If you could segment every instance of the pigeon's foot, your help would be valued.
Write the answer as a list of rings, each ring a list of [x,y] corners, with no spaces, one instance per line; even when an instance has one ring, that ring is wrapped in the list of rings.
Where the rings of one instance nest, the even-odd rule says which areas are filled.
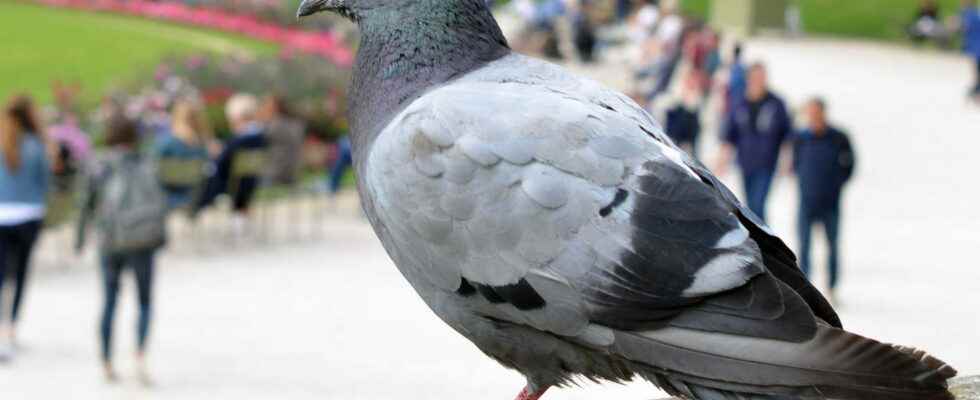
[[[525,387],[518,395],[515,400],[539,400],[544,394],[548,390],[548,386],[535,391],[529,387]]]

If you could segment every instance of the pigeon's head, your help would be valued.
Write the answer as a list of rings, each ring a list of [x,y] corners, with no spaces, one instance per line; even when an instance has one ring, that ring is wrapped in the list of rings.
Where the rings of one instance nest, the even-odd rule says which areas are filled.
[[[349,4],[357,2],[356,0],[303,0],[297,12],[297,18],[305,17],[324,11],[329,11],[334,12],[349,18],[353,18],[352,10]]]
[[[387,14],[385,10],[400,13],[406,12],[417,15],[428,12],[437,14],[441,11],[450,10],[478,10],[486,7],[486,0],[303,0],[297,12],[298,18],[315,14],[324,11],[334,12],[354,21],[360,21],[364,18],[369,18],[373,15]]]
[[[303,17],[315,14],[323,11],[327,11],[336,13],[353,20],[357,20],[366,11],[375,9],[399,7],[406,4],[417,2],[419,0],[303,0],[297,12],[297,17]]]

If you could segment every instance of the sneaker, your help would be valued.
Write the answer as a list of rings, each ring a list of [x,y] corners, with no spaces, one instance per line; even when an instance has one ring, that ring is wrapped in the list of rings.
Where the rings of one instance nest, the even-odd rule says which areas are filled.
[[[103,366],[103,370],[104,378],[107,383],[116,383],[118,380],[118,376],[114,368],[111,363],[105,363]]]
[[[238,213],[234,213],[231,217],[231,222],[232,240],[236,242],[240,242],[243,240],[249,235],[251,226],[247,217]]]
[[[153,382],[146,366],[146,362],[145,357],[141,355],[137,355],[135,365],[136,363],[136,372],[137,380],[145,387],[153,387]]]
[[[148,372],[144,369],[140,368],[137,373],[137,379],[141,385],[147,388],[153,387],[154,383]]]
[[[0,346],[0,363],[7,363],[13,360],[14,352],[13,346],[8,343],[2,343]]]

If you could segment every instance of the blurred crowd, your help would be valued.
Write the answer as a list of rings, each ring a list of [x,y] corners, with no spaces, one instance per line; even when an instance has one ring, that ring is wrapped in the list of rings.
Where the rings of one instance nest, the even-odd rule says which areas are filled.
[[[0,363],[10,361],[17,353],[17,322],[29,284],[31,260],[42,233],[55,239],[66,231],[74,237],[74,249],[80,253],[90,241],[95,243],[104,302],[99,322],[100,345],[106,380],[115,381],[112,332],[121,280],[131,271],[138,294],[136,376],[145,384],[151,383],[145,360],[152,322],[154,278],[158,251],[175,237],[182,241],[231,244],[267,239],[269,226],[263,226],[270,215],[295,233],[296,209],[306,196],[317,202],[319,193],[336,194],[349,177],[350,145],[344,137],[346,125],[342,86],[348,79],[351,52],[329,17],[295,28],[294,5],[276,1],[232,1],[50,0],[40,2],[53,6],[129,14],[239,33],[282,44],[281,54],[261,57],[244,54],[182,55],[168,58],[133,81],[124,82],[98,104],[83,96],[81,83],[53,82],[51,103],[41,107],[27,95],[11,96],[0,111]],[[207,214],[223,217],[224,232],[199,228]],[[288,203],[288,216],[268,211],[276,202]],[[181,226],[193,228],[176,234]],[[255,202],[266,197],[273,201]]]
[[[708,126],[717,129],[721,145],[718,154],[708,157],[715,172],[724,177],[733,165],[740,171],[744,202],[762,220],[766,219],[769,194],[775,178],[780,175],[796,175],[800,191],[797,215],[800,263],[806,273],[810,274],[811,234],[815,225],[821,225],[827,237],[829,277],[826,287],[832,298],[838,279],[842,193],[855,168],[856,156],[847,132],[828,121],[826,102],[815,96],[801,107],[802,118],[797,118],[782,97],[770,88],[765,64],[743,60],[743,45],[733,40],[726,46],[720,33],[701,20],[683,15],[677,1],[633,0],[616,2],[613,9],[599,10],[599,2],[558,0],[519,4],[527,26],[520,40],[537,51],[556,58],[576,58],[581,62],[593,62],[602,48],[624,41],[630,50],[626,57],[633,72],[631,97],[659,117],[675,143],[696,158],[705,159],[698,147]],[[565,40],[575,45],[562,48],[560,28],[563,19],[572,33]]]
[[[643,84],[635,94],[648,101],[655,99],[666,91],[674,80],[682,81],[687,92],[682,96],[706,98],[711,94],[712,84],[722,64],[720,49],[724,42],[719,32],[714,31],[701,19],[684,15],[677,0],[513,0],[509,5],[521,19],[523,28],[513,46],[519,51],[538,54],[557,60],[575,60],[586,63],[596,61],[597,54],[624,41],[634,45],[630,61],[636,68],[638,81]],[[960,0],[960,8],[953,13],[943,9],[937,0],[920,0],[905,30],[909,38],[916,43],[933,42],[945,49],[959,43],[975,65],[976,83],[969,88],[970,97],[980,101],[980,15],[976,0]],[[802,29],[798,8],[787,12],[787,31],[796,32]],[[691,71],[678,70],[678,66],[687,66]]]
[[[221,141],[212,128],[199,92],[192,87],[183,87],[145,97],[108,98],[96,113],[101,134],[91,136],[82,129],[74,102],[79,85],[54,84],[55,104],[43,112],[28,95],[9,98],[0,115],[0,327],[0,362],[9,361],[16,353],[16,324],[29,277],[31,256],[42,230],[55,226],[52,216],[59,207],[72,210],[76,250],[81,253],[91,232],[95,234],[102,280],[104,306],[100,322],[100,338],[106,380],[117,379],[112,358],[112,329],[122,272],[131,269],[138,293],[137,351],[136,355],[137,375],[143,383],[151,383],[144,360],[152,317],[152,292],[157,252],[167,243],[170,215],[182,210],[192,223],[199,214],[222,198],[228,198],[231,233],[237,241],[254,230],[254,198],[263,188],[297,189],[304,179],[303,150],[309,148],[306,122],[292,113],[290,105],[283,97],[271,93],[260,98],[248,93],[233,93],[224,104],[224,114],[232,135]],[[350,165],[350,143],[342,139],[343,145],[334,145],[329,180],[315,186],[335,195]],[[68,203],[56,205],[55,200],[66,196]]]
[[[957,38],[957,34],[961,35],[963,50],[974,61],[975,71],[975,83],[969,88],[968,95],[980,103],[980,11],[976,0],[961,0],[958,13],[947,15],[937,0],[920,0],[912,22],[907,26],[906,31],[910,39],[918,43],[932,42],[944,48],[952,47]]]
[[[624,42],[630,50],[627,59],[633,72],[631,96],[663,122],[667,134],[693,157],[709,161],[715,172],[724,177],[734,165],[740,174],[744,203],[759,217],[765,221],[770,190],[778,175],[795,176],[799,189],[797,224],[800,264],[808,275],[811,269],[810,252],[813,226],[820,225],[827,238],[829,279],[825,286],[832,297],[839,280],[839,272],[842,193],[855,168],[857,157],[848,134],[828,119],[829,105],[816,95],[795,109],[769,87],[767,65],[744,60],[743,44],[732,38],[727,39],[701,19],[684,15],[676,0],[653,0],[590,1],[586,0],[516,1],[515,6],[525,26],[518,40],[518,48],[557,59],[588,63],[601,58],[604,51]],[[914,41],[933,41],[945,47],[960,39],[966,53],[976,64],[976,83],[969,88],[969,96],[980,101],[980,11],[975,0],[962,0],[958,15],[944,19],[937,1],[923,0],[906,32]],[[699,148],[704,135],[710,128],[716,131],[721,144],[716,154],[705,157]]]

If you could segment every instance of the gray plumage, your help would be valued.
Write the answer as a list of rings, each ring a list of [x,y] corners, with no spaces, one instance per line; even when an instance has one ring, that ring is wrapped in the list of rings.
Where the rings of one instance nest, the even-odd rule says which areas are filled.
[[[950,399],[945,382],[956,371],[936,359],[913,349],[892,347],[843,331],[836,313],[798,270],[792,252],[701,165],[675,147],[648,114],[625,96],[547,63],[510,52],[482,0],[312,0],[302,6],[301,15],[329,7],[357,21],[364,35],[357,62],[351,100],[356,170],[365,213],[400,271],[438,316],[492,358],[525,374],[532,390],[567,384],[577,377],[623,381],[639,375],[673,394],[693,399]]]

